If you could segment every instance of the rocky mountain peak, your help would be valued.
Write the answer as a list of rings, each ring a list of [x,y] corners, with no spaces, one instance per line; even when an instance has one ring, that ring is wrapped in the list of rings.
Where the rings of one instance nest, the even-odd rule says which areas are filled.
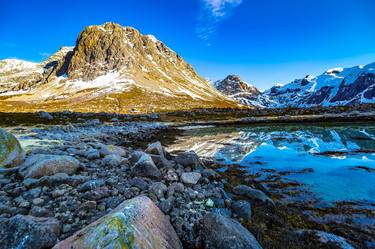
[[[236,75],[229,75],[223,80],[215,82],[215,87],[221,92],[227,95],[231,95],[235,94],[244,93],[256,94],[256,95],[260,94],[260,92],[256,87],[249,84],[241,79],[240,76]]]

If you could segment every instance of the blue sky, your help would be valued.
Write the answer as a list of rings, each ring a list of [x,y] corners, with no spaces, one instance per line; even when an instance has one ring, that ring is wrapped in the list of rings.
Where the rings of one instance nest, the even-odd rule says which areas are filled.
[[[112,21],[139,29],[143,34],[153,34],[191,63],[202,76],[215,80],[222,78],[231,73],[238,74],[244,79],[262,89],[266,89],[276,83],[286,83],[309,74],[317,75],[329,68],[337,66],[350,66],[369,63],[375,61],[375,1],[371,0],[199,0],[124,0],[88,1],[0,0],[0,58],[17,58],[40,62],[63,45],[73,45],[79,33],[85,26]]]

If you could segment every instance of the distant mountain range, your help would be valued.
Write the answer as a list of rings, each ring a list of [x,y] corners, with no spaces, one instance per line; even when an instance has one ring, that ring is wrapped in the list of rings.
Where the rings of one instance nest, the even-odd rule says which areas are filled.
[[[131,27],[123,27],[114,23],[106,23],[98,26],[89,26],[81,32],[74,47],[63,47],[45,61],[39,63],[35,63],[14,59],[8,59],[0,61],[0,111],[34,111],[38,110],[59,111],[67,109],[75,111],[88,112],[117,112],[121,113],[136,112],[168,111],[184,109],[222,107],[239,107],[238,103],[224,96],[205,80],[196,73],[194,69],[177,54],[152,35],[143,35],[137,30]]]
[[[326,107],[333,106],[340,106],[370,103],[375,103],[375,62],[364,66],[357,66],[350,68],[336,68],[328,70],[319,76],[315,77],[309,75],[302,79],[299,79],[283,86],[275,86],[268,90],[261,92],[255,87],[241,80],[239,76],[230,75],[223,80],[214,82],[213,85],[220,91],[229,97],[238,101],[243,104],[263,108],[275,108],[296,107],[304,108],[320,106]]]
[[[246,106],[264,108],[303,107],[349,105],[375,102],[375,63],[346,69],[338,68],[329,70],[317,77],[307,76],[283,86],[275,86],[261,93],[256,87],[241,80],[239,76],[231,75],[212,84],[197,74],[195,70],[176,53],[152,35],[143,35],[137,30],[131,27],[123,27],[114,23],[106,23],[102,25],[88,26],[80,33],[74,47],[63,47],[43,62],[36,63],[15,59],[0,60],[0,112],[26,112],[42,110],[53,111],[69,110],[83,112],[113,112],[122,113],[184,110],[198,108],[237,108]]]

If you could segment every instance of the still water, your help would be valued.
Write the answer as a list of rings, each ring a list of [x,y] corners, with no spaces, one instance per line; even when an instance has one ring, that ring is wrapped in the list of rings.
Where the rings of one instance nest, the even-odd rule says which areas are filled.
[[[297,125],[263,126],[219,127],[185,127],[183,136],[178,139],[176,143],[170,146],[169,150],[193,150],[201,156],[213,158],[216,162],[223,165],[223,169],[234,164],[239,165],[252,174],[261,173],[270,169],[282,172],[288,171],[299,172],[294,174],[289,174],[285,177],[303,184],[320,199],[326,201],[362,201],[375,203],[375,125],[363,124],[348,124],[344,125]]]

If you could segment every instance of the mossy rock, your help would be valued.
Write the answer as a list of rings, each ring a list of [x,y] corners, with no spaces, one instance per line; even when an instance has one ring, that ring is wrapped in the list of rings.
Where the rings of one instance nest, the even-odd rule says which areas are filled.
[[[123,202],[117,208],[107,215],[94,222],[58,244],[52,249],[76,249],[80,248],[91,249],[113,248],[130,249],[142,248],[153,249],[182,249],[182,245],[175,231],[167,218],[153,202],[147,196],[140,196]]]
[[[2,129],[0,129],[0,168],[10,168],[18,166],[24,160],[25,154],[19,142],[16,137],[12,134]]]

